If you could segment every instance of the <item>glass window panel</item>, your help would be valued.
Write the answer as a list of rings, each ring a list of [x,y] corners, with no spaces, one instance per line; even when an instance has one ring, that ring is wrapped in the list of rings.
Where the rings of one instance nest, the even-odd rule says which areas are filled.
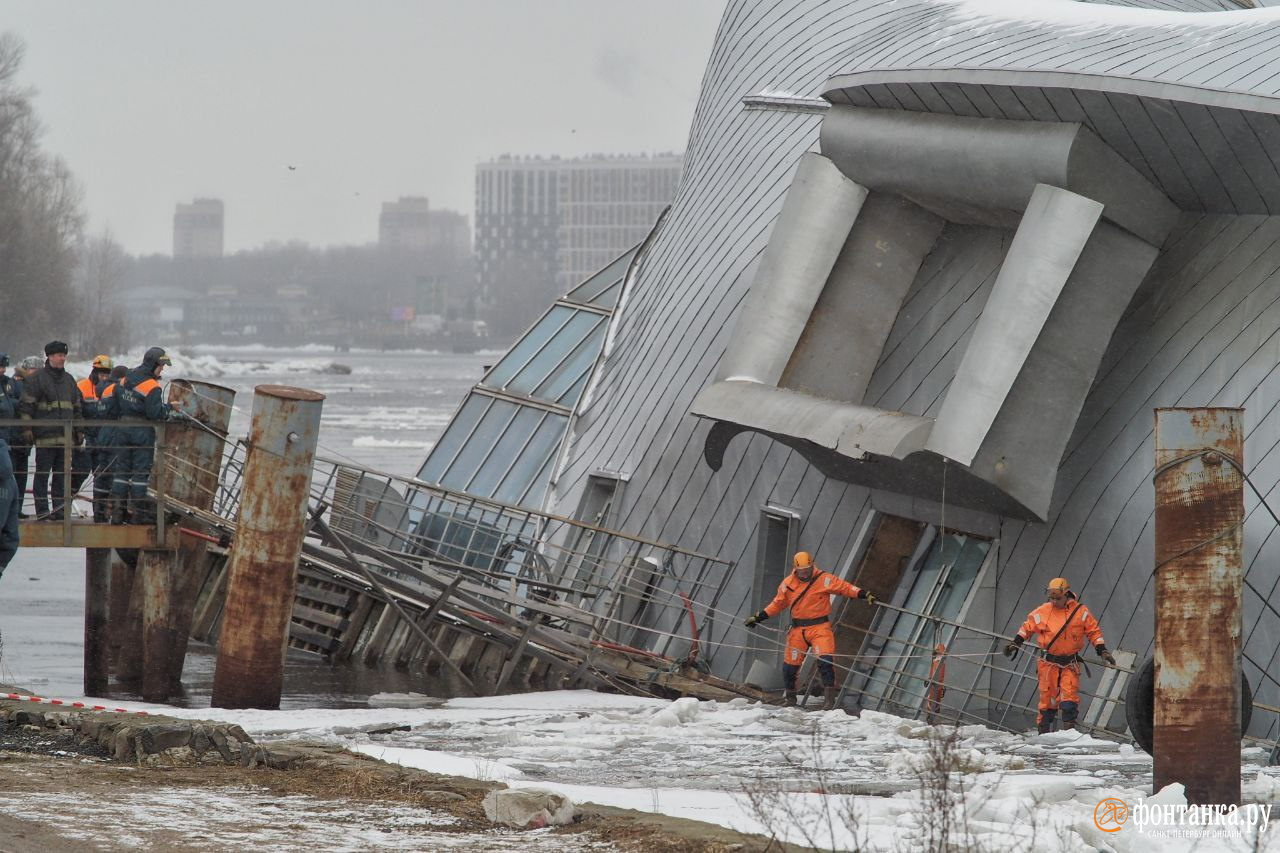
[[[470,480],[463,488],[472,494],[490,497],[506,472],[535,432],[545,412],[531,407],[521,406],[512,420],[506,427]]]
[[[440,483],[446,487],[465,491],[475,472],[491,454],[494,445],[499,439],[519,408],[516,404],[503,400],[494,399],[489,409],[477,425],[473,433],[441,476]]]
[[[516,392],[530,394],[555,368],[604,318],[600,315],[588,312],[576,312],[576,314],[538,354],[534,356],[527,366],[507,383],[506,388]]]
[[[564,416],[548,413],[516,461],[493,494],[497,500],[510,503],[518,503],[530,486],[533,478],[544,468],[548,459],[557,453],[567,420]]]
[[[564,394],[556,400],[557,403],[572,408],[576,407],[581,397],[589,376],[589,371],[584,371],[575,384]]]
[[[532,479],[530,487],[518,502],[520,505],[532,508],[540,508],[546,496],[556,455],[553,453],[547,458],[542,467]]]
[[[605,289],[598,295],[590,300],[590,304],[610,309],[611,310],[615,308],[622,289],[622,279],[620,279]]]
[[[531,395],[540,399],[557,400],[576,383],[594,362],[600,351],[603,342],[606,326],[605,322],[599,322],[589,335],[557,366],[543,382],[534,389]]]
[[[883,663],[876,665],[870,681],[881,695],[889,696],[888,688],[904,655],[913,653],[907,647],[917,627],[918,618],[904,613],[896,616],[891,629],[887,631],[890,638],[877,656]],[[937,579],[943,568],[943,562],[939,557],[938,539],[948,538],[940,535],[934,542],[915,573],[907,599],[901,606],[905,609],[921,612],[927,604]]]
[[[933,599],[928,605],[928,611],[931,615],[954,621],[970,592],[989,547],[989,542],[965,537],[948,535],[940,549],[946,553],[938,560],[946,569],[941,578],[941,585],[934,590]],[[915,647],[908,649],[912,657],[904,658],[894,700],[906,707],[919,707],[921,699],[926,693],[931,657],[925,647],[931,648],[939,642],[949,646],[955,631],[955,627],[912,618],[920,623],[915,628]]]
[[[483,384],[496,388],[503,388],[506,384],[543,345],[555,335],[568,320],[577,312],[573,309],[557,304],[531,329],[526,333],[490,371],[482,380]]]
[[[441,437],[433,447],[418,473],[418,479],[437,484],[442,473],[451,461],[471,430],[485,412],[492,398],[471,392]]]
[[[603,291],[622,279],[630,262],[638,247],[634,247],[615,259],[598,272],[570,291],[567,295],[568,300],[584,303],[591,302],[598,298]]]

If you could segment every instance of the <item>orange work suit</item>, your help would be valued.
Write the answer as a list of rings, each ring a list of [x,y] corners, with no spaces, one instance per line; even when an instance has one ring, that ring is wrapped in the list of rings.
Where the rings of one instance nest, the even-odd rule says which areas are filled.
[[[771,617],[790,607],[793,626],[787,635],[785,660],[786,665],[798,667],[809,649],[814,648],[820,656],[831,658],[835,652],[835,638],[829,621],[832,594],[852,598],[863,596],[860,588],[815,567],[812,581],[802,581],[793,573],[783,580],[774,599],[764,607],[764,612]]]
[[[1051,602],[1044,603],[1030,613],[1017,634],[1024,640],[1035,638],[1040,646],[1041,657],[1038,662],[1039,702],[1038,727],[1055,718],[1058,707],[1062,709],[1064,723],[1074,723],[1078,712],[1080,667],[1076,657],[1084,647],[1087,638],[1095,647],[1106,645],[1099,624],[1086,607],[1071,596],[1065,608],[1058,608]]]

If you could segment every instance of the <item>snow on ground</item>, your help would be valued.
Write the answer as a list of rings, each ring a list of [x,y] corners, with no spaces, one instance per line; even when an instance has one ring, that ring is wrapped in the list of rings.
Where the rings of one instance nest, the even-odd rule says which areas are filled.
[[[254,738],[305,737],[335,742],[388,761],[432,771],[561,791],[576,802],[593,802],[712,822],[747,832],[777,833],[787,841],[844,849],[897,850],[922,846],[940,830],[940,814],[953,817],[952,839],[962,823],[974,841],[991,849],[1036,851],[1253,850],[1253,836],[1155,839],[1156,826],[1139,833],[1132,820],[1112,832],[1099,803],[1113,797],[1131,809],[1150,799],[1151,759],[1131,746],[1075,732],[1020,736],[979,726],[937,727],[883,713],[806,712],[737,700],[727,703],[639,698],[574,691],[440,701],[412,696],[372,696],[370,709],[277,711],[165,708],[163,713],[190,718],[212,717],[241,724]],[[1264,767],[1265,752],[1252,747],[1243,751],[1245,803],[1274,803],[1280,796],[1280,767]],[[948,812],[930,793],[938,788],[938,755],[951,763],[950,789],[964,792]],[[1271,822],[1256,849],[1280,852],[1280,829]],[[1186,802],[1175,785],[1159,794],[1162,802]]]
[[[342,803],[301,795],[283,796],[252,787],[176,788],[140,799],[128,788],[115,795],[82,799],[62,793],[24,791],[21,795],[0,795],[0,811],[10,817],[58,826],[62,837],[85,844],[85,849],[97,849],[108,833],[112,849],[173,849],[200,850],[257,849],[298,851],[331,850],[405,850],[520,851],[524,853],[552,853],[612,850],[612,846],[542,830],[524,832],[498,828],[481,834],[432,829],[455,822],[453,817],[402,804],[361,804],[357,809]],[[166,835],[180,831],[178,838]]]

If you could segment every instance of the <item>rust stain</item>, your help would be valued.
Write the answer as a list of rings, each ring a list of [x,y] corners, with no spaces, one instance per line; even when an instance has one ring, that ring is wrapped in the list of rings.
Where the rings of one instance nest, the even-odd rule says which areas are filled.
[[[1189,801],[1195,803],[1239,803],[1239,655],[1243,481],[1237,469],[1219,457],[1196,456],[1177,463],[1157,475],[1155,483],[1156,632],[1155,789],[1176,781],[1185,784]],[[1243,463],[1241,411],[1224,409],[1198,410],[1157,410],[1157,467],[1206,448],[1218,448]],[[1163,436],[1183,440],[1189,447],[1175,448],[1159,444]]]
[[[296,566],[305,530],[307,502],[323,395],[296,389],[261,386],[256,389],[250,448],[246,457],[237,532],[228,569],[228,587],[214,680],[213,706],[278,708],[283,670],[283,652],[292,611],[296,580]]]

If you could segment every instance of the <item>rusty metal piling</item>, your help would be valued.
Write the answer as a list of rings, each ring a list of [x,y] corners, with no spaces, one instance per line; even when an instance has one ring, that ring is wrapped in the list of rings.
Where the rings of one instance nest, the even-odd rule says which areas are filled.
[[[214,707],[278,709],[282,687],[283,661],[295,594],[296,568],[304,536],[312,467],[319,429],[323,395],[305,389],[264,385],[256,388],[237,527],[228,570],[229,577],[211,701]]]
[[[146,701],[163,702],[170,697],[170,666],[174,641],[173,627],[170,617],[174,560],[174,552],[169,550],[147,549],[140,551],[135,580],[141,587],[142,607],[142,696]]]
[[[169,385],[168,400],[170,405],[190,419],[184,427],[172,431],[169,440],[168,493],[174,500],[200,510],[211,511],[217,491],[224,447],[235,399],[234,389],[210,383],[179,379]],[[172,692],[180,690],[180,680],[187,649],[194,608],[207,567],[206,558],[209,543],[199,538],[184,535],[178,550],[170,606],[170,619],[172,630],[171,660],[169,664],[169,685]]]
[[[1243,409],[1231,408],[1167,408],[1155,410],[1155,595],[1154,790],[1175,782],[1183,783],[1190,804],[1240,804],[1240,766],[1243,497]]]
[[[87,548],[86,553],[86,567],[83,688],[86,696],[103,696],[107,693],[109,676],[108,609],[111,575],[111,549],[101,548]]]

